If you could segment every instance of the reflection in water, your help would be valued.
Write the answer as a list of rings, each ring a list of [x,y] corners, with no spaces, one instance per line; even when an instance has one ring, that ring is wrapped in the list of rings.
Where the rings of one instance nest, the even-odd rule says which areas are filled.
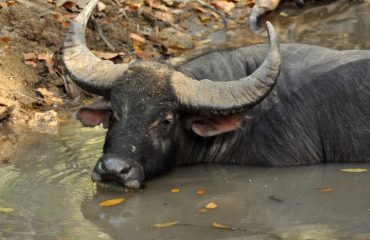
[[[368,185],[370,178],[370,173],[352,174],[339,171],[342,167],[364,167],[370,169],[370,164],[353,165],[322,165],[288,168],[264,168],[202,165],[177,169],[168,175],[148,182],[146,189],[142,192],[125,194],[117,194],[102,192],[96,193],[90,179],[90,173],[101,152],[104,136],[104,130],[82,128],[74,122],[62,128],[57,136],[33,134],[28,135],[23,146],[19,151],[19,157],[15,164],[0,168],[0,207],[15,208],[13,213],[0,213],[0,239],[133,239],[313,239],[370,239],[370,189]],[[303,42],[340,49],[361,48],[369,48],[370,14],[370,7],[368,2],[337,1],[329,5],[311,6],[304,10],[284,9],[266,16],[278,27],[283,42]],[[264,41],[263,32],[252,35],[244,29],[235,29],[231,31],[215,33],[213,37],[219,42],[230,42],[244,44]],[[99,207],[99,201],[122,196],[127,199],[122,205],[106,208]],[[197,211],[210,201],[216,202],[220,207],[202,214]],[[152,224],[179,221],[179,225],[168,228],[159,229],[151,227]],[[239,230],[220,230],[211,227],[212,221],[238,228]],[[206,195],[200,196],[195,194],[196,188],[206,188]],[[324,187],[334,188],[334,192],[322,193],[317,189]],[[175,187],[181,188],[181,193],[170,193],[169,189]]]

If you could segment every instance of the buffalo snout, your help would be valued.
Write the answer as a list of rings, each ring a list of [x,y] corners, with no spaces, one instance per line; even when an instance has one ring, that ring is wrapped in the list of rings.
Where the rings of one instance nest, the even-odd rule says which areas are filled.
[[[92,174],[92,180],[96,182],[102,182],[107,184],[112,183],[118,184],[127,188],[134,189],[138,189],[143,187],[144,177],[144,171],[142,166],[138,162],[128,159],[124,159],[118,156],[114,155],[106,154],[101,157],[96,164]]]

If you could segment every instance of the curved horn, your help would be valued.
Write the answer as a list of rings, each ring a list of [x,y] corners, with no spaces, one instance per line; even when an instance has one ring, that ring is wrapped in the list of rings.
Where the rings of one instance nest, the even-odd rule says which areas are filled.
[[[218,82],[205,79],[200,81],[188,77],[178,72],[172,77],[171,84],[174,89],[180,105],[186,109],[204,114],[219,115],[227,115],[237,113],[241,113],[257,104],[264,99],[272,89],[275,84],[280,71],[280,65],[281,61],[280,54],[278,37],[271,23],[266,22],[269,38],[269,51],[262,65],[250,75],[242,79],[226,82]]]
[[[69,74],[79,87],[88,92],[99,95],[105,95],[110,89],[113,82],[127,70],[128,66],[127,64],[114,64],[113,62],[106,60],[102,60],[95,56],[86,46],[85,34],[85,30],[88,19],[97,3],[99,0],[91,0],[82,12],[72,21],[69,29],[65,37],[63,55],[63,61]]]

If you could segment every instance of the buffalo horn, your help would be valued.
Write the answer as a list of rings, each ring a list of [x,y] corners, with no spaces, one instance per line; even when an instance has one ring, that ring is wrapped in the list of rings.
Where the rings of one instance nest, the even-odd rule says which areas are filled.
[[[79,87],[88,92],[102,96],[109,92],[113,82],[127,70],[128,66],[127,64],[114,64],[113,62],[106,60],[102,60],[95,56],[86,46],[85,33],[86,24],[92,12],[98,1],[99,0],[91,0],[81,13],[72,21],[68,31],[64,42],[63,61],[69,74]]]
[[[267,96],[274,86],[280,71],[280,65],[281,61],[278,37],[271,23],[266,22],[269,38],[269,49],[266,57],[261,66],[250,75],[238,80],[223,82],[213,81],[205,79],[199,81],[188,77],[178,72],[172,78],[171,84],[175,92],[179,102],[182,107],[188,110],[208,115],[227,115],[241,113],[251,108],[260,102]]]

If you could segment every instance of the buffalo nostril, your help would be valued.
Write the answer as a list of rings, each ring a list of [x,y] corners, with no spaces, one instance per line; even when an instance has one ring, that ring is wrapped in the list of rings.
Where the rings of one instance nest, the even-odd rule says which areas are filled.
[[[105,164],[103,163],[105,162],[99,162],[98,165],[98,169],[104,171],[108,170],[107,169]]]

